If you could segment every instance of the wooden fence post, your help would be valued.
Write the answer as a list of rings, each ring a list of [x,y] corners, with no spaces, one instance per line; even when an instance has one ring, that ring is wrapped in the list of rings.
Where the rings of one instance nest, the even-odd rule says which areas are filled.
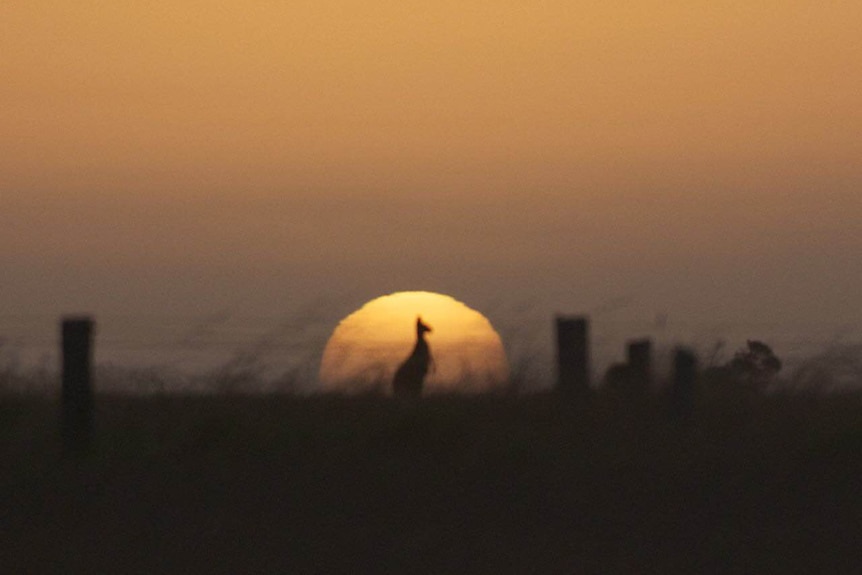
[[[695,353],[685,348],[680,348],[675,351],[673,368],[672,383],[670,394],[670,408],[672,416],[683,421],[689,421],[693,413],[696,393],[697,367],[697,359]]]
[[[86,317],[70,317],[62,319],[62,385],[61,430],[64,448],[71,451],[83,451],[88,447],[92,436],[94,404],[91,367],[93,354],[92,345],[94,330],[94,321]]]
[[[556,316],[557,359],[558,375],[557,387],[560,392],[570,395],[587,395],[590,391],[589,336],[589,322],[588,318],[581,316],[568,317],[564,316]]]
[[[636,393],[645,393],[650,391],[652,382],[652,342],[649,338],[629,341],[627,345],[627,361],[633,380],[633,384]]]

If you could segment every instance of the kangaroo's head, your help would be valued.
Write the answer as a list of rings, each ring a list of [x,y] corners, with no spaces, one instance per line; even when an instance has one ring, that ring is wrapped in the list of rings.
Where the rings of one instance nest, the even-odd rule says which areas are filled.
[[[421,317],[417,315],[416,331],[417,329],[417,336],[421,338],[425,332],[431,332],[432,328],[426,324],[422,322]]]

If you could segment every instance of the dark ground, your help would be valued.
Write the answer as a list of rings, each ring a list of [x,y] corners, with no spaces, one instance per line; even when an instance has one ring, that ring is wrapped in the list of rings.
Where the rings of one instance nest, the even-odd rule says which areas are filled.
[[[602,397],[586,404],[548,395],[522,398],[436,398],[408,405],[380,398],[211,397],[207,398],[97,399],[97,437],[89,453],[79,459],[62,455],[57,437],[57,403],[13,397],[0,398],[0,571],[7,573],[364,573],[862,573],[862,401],[861,397],[726,399],[702,404],[689,425],[671,421],[659,400],[636,406]]]

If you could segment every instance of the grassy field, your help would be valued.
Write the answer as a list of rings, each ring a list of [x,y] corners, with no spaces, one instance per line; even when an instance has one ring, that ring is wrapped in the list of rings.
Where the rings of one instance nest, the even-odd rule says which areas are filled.
[[[520,397],[433,398],[412,404],[381,398],[226,396],[201,397],[97,398],[96,441],[83,457],[63,456],[57,436],[57,403],[13,396],[0,398],[0,570],[9,573],[356,573],[859,573],[862,559],[862,397],[820,397],[724,398],[702,403],[688,423],[671,420],[658,397],[637,403],[600,397],[581,403],[550,395]]]

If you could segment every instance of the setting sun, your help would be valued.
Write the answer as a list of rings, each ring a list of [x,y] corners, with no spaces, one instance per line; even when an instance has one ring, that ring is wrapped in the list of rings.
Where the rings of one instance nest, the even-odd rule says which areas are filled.
[[[374,391],[391,392],[391,383],[397,367],[409,356],[416,341],[416,321],[418,317],[433,330],[426,336],[433,363],[424,384],[427,392],[482,392],[504,385],[508,378],[508,365],[501,339],[490,323],[483,315],[451,297],[429,292],[416,291],[395,293],[372,300],[342,320],[334,331],[325,348],[320,369],[320,382],[323,390],[353,393]]]

